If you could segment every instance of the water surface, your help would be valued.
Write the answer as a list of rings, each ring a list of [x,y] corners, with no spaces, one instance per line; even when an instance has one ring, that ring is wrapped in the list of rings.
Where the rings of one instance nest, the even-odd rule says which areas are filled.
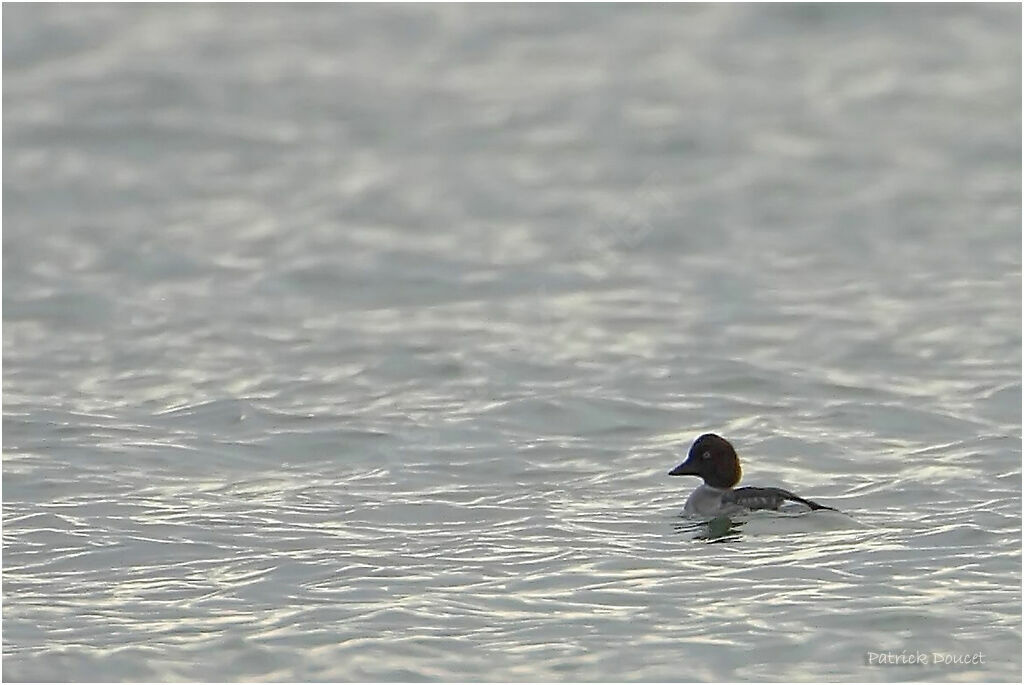
[[[1016,6],[158,6],[4,6],[3,653],[6,680],[989,680],[1018,682],[1021,676],[1021,401],[1020,8]],[[664,475],[705,430],[729,436],[744,457],[745,483],[788,487],[849,515],[757,516],[710,530],[678,518],[692,482]],[[877,666],[867,653],[984,654],[982,664]]]

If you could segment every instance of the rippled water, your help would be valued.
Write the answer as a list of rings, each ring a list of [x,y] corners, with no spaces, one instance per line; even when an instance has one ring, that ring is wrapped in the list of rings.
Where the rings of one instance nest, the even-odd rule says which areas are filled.
[[[3,469],[3,676],[8,680],[763,680],[1019,680],[1021,676],[1021,63],[1019,6],[41,6],[4,6]],[[747,484],[783,485],[847,513],[757,517],[701,527],[678,516],[693,481],[665,476],[699,433],[726,434],[741,451]],[[867,653],[982,654],[981,664],[876,665]]]

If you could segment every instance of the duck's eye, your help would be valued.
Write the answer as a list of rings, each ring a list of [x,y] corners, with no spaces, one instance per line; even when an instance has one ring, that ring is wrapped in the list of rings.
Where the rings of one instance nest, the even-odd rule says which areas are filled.
[[[701,458],[705,460],[706,460],[710,459],[711,455],[711,451],[706,451],[702,453]]]

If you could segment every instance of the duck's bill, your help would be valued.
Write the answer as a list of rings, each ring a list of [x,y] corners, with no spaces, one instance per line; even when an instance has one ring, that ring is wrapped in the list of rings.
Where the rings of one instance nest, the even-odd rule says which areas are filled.
[[[690,466],[686,461],[673,469],[667,474],[671,476],[694,475],[698,475]]]

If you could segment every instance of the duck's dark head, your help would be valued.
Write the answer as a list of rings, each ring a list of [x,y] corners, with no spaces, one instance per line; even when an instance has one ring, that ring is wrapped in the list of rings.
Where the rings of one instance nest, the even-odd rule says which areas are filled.
[[[737,455],[732,445],[722,437],[711,433],[700,436],[691,446],[686,460],[668,473],[672,476],[689,475],[701,477],[706,485],[717,488],[730,488],[736,485],[741,477],[741,469]]]

